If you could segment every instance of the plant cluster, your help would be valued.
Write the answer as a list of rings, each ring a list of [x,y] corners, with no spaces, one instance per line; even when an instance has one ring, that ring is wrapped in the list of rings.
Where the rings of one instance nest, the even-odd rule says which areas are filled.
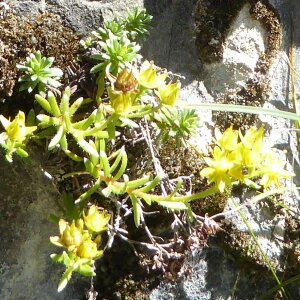
[[[59,292],[66,286],[74,271],[86,276],[95,276],[94,262],[104,254],[100,239],[106,230],[110,236],[107,246],[111,246],[115,235],[122,236],[123,232],[120,228],[120,218],[133,214],[135,225],[147,228],[145,224],[144,207],[155,203],[171,211],[185,211],[187,215],[186,220],[192,221],[195,217],[190,206],[190,202],[223,191],[237,181],[256,187],[255,178],[262,177],[261,184],[266,188],[279,182],[279,177],[292,176],[290,172],[284,171],[284,165],[271,153],[266,153],[263,149],[263,129],[252,128],[244,135],[230,128],[222,134],[217,131],[216,143],[211,158],[205,158],[208,165],[200,173],[214,185],[196,194],[182,194],[182,177],[170,182],[167,191],[163,187],[163,182],[169,178],[156,167],[154,176],[145,173],[141,178],[128,178],[128,156],[122,138],[125,128],[144,131],[143,124],[151,124],[156,136],[156,144],[164,143],[170,138],[185,145],[185,141],[197,131],[198,119],[195,111],[177,111],[175,105],[179,96],[180,84],[171,73],[147,61],[143,61],[139,51],[141,47],[136,41],[142,40],[148,31],[151,18],[143,11],[134,10],[127,18],[120,18],[105,24],[81,43],[95,65],[89,71],[96,76],[97,93],[94,99],[75,96],[69,86],[59,91],[51,91],[50,87],[60,88],[59,80],[63,73],[52,66],[54,59],[42,57],[40,51],[31,54],[24,64],[18,67],[27,74],[19,80],[26,83],[20,88],[31,93],[37,86],[39,92],[34,97],[40,108],[35,121],[25,122],[25,114],[21,112],[11,121],[0,115],[0,120],[5,130],[0,136],[0,144],[6,153],[7,160],[11,161],[14,153],[24,157],[28,155],[24,149],[29,138],[48,138],[48,150],[59,150],[72,160],[78,162],[80,169],[64,176],[69,177],[85,175],[90,180],[75,201],[71,195],[64,195],[65,218],[57,218],[60,236],[49,238],[53,244],[64,249],[63,253],[51,255],[53,261],[64,264],[66,270],[59,284]],[[101,195],[112,207],[116,205],[118,213],[115,217],[95,204],[89,207],[87,214],[85,210],[89,203],[96,202],[96,195]],[[144,137],[152,151],[150,133]],[[206,228],[216,225],[206,218]],[[160,249],[153,237],[149,234],[152,243]],[[157,167],[156,157],[152,157],[154,165]]]
[[[30,54],[30,56],[26,58],[26,61],[23,66],[22,64],[17,64],[17,68],[22,71],[25,72],[26,76],[21,77],[18,82],[23,82],[19,91],[26,90],[30,93],[37,87],[39,92],[45,91],[46,85],[47,85],[57,88],[62,84],[58,80],[63,74],[62,70],[58,68],[51,67],[54,61],[54,57],[47,58],[42,56],[40,51]]]
[[[94,271],[94,260],[101,257],[103,255],[103,251],[98,249],[101,242],[101,233],[107,230],[107,225],[111,215],[103,211],[100,213],[95,205],[92,205],[89,209],[87,215],[83,212],[83,217],[75,220],[70,224],[63,219],[60,219],[58,224],[59,228],[60,236],[50,237],[50,241],[55,245],[66,249],[62,254],[52,254],[51,257],[53,261],[64,264],[66,268],[66,270],[63,275],[58,286],[58,292],[64,289],[71,277],[73,272],[76,272],[84,276],[90,277],[96,275]]]

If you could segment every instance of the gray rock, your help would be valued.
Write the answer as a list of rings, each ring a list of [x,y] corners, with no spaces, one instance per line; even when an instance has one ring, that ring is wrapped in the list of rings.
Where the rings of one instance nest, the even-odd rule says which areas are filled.
[[[79,300],[83,298],[85,289],[89,289],[89,282],[83,279],[77,282],[75,279],[68,289],[59,294],[57,292],[57,285],[64,270],[52,262],[49,256],[57,250],[50,244],[49,237],[57,234],[57,226],[48,220],[49,213],[59,215],[58,209],[55,203],[60,197],[56,189],[51,181],[42,171],[40,162],[37,158],[40,154],[33,152],[30,160],[21,160],[16,158],[13,164],[6,162],[3,155],[0,152],[0,180],[1,184],[0,195],[0,213],[1,217],[0,228],[1,241],[0,252],[0,298],[4,300],[14,300],[43,299],[47,300],[60,299],[75,299]]]
[[[249,3],[244,6],[231,26],[227,36],[223,45],[223,59],[219,62],[205,65],[205,71],[206,75],[204,79],[205,85],[211,94],[215,96],[224,95],[229,90],[236,90],[246,86],[246,81],[254,76],[255,72],[255,68],[260,56],[265,50],[266,30],[259,21],[252,19],[249,13],[250,7]],[[211,39],[211,43],[220,42],[217,40]]]

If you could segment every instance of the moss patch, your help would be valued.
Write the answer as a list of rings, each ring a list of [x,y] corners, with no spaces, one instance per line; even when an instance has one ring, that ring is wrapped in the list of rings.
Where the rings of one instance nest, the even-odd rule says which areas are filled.
[[[26,103],[33,97],[26,97],[24,95],[18,95],[18,88],[17,79],[19,74],[16,65],[23,62],[29,53],[40,50],[43,56],[51,57],[55,57],[55,65],[64,70],[72,64],[77,64],[80,46],[79,41],[80,37],[70,29],[62,25],[58,18],[52,14],[42,14],[35,17],[26,17],[17,15],[9,12],[3,19],[0,19],[0,29],[1,33],[0,48],[0,100],[8,102],[14,102],[9,105],[0,103],[1,113],[5,115],[5,111],[9,109],[11,111],[6,115],[14,115],[16,110],[22,109],[26,110]]]

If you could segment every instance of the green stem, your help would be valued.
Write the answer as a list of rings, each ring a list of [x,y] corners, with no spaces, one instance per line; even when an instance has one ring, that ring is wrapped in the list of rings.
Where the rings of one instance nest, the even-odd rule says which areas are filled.
[[[140,118],[144,116],[155,112],[159,110],[162,106],[162,104],[159,104],[159,105],[148,110],[140,112],[127,114],[128,115],[124,115],[124,117],[129,119]]]
[[[86,192],[81,195],[75,202],[75,204],[80,204],[78,205],[83,206],[84,200],[85,200],[89,197],[94,193],[95,193],[100,186],[101,182],[101,180],[102,179],[98,178],[94,185]]]
[[[215,186],[213,186],[204,191],[191,195],[179,196],[172,197],[166,196],[168,197],[163,196],[155,195],[148,194],[148,197],[153,201],[158,202],[162,201],[181,202],[189,202],[195,200],[201,199],[219,192],[219,189]],[[138,191],[133,191],[133,193],[142,198],[145,193]]]

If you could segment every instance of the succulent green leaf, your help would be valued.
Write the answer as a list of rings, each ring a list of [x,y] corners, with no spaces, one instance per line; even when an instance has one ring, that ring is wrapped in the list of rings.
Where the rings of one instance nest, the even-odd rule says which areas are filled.
[[[110,169],[110,172],[113,173],[119,164],[122,158],[122,154],[120,149],[113,154],[116,154],[116,157],[113,164],[112,165]]]
[[[181,187],[183,182],[181,178],[180,181],[179,179],[174,190],[169,196],[171,198],[176,195],[176,194],[179,190]]]
[[[16,152],[19,156],[24,158],[28,157],[28,154],[25,150],[21,148],[18,148],[17,147]]]
[[[132,128],[139,128],[139,125],[137,123],[130,119],[129,118],[121,117],[120,119],[124,124],[125,125],[126,125]]]
[[[66,135],[64,134],[61,139],[60,142],[61,149],[65,152],[68,148],[68,144]]]
[[[99,153],[97,151],[94,146],[93,146],[82,138],[75,137],[76,140],[79,146],[85,151],[91,155],[97,157],[99,157]]]
[[[151,182],[147,185],[137,190],[137,191],[145,193],[147,193],[153,189],[160,183],[161,179],[161,177],[160,176],[156,176],[152,182]]]
[[[87,264],[82,264],[84,265],[79,265],[77,269],[76,268],[76,272],[77,272],[86,277],[91,277],[96,275],[96,274],[93,269],[93,267]]]
[[[74,100],[74,103],[71,105],[70,110],[70,115],[73,116],[80,107],[84,101],[83,97],[78,98],[75,102]]]
[[[51,107],[52,112],[55,117],[60,117],[61,115],[61,114],[56,98],[52,92],[50,90],[48,93],[48,101]]]
[[[90,73],[91,72],[93,74],[97,73],[105,69],[106,67],[106,63],[100,63],[96,65],[91,69]],[[91,58],[97,59],[95,58],[97,57],[99,57],[95,55]]]
[[[146,176],[142,178],[130,181],[128,181],[127,186],[130,189],[135,189],[141,186],[145,185],[149,182],[151,181],[151,176],[147,175],[149,176]]]
[[[49,117],[48,115],[41,114],[37,116],[37,120],[40,121],[39,126],[40,128],[44,128],[49,127],[54,125],[55,126],[59,126],[59,120],[57,118],[53,117]]]
[[[99,172],[98,172],[96,167],[94,165],[89,159],[85,158],[84,157],[84,162],[86,171],[90,173],[94,178],[98,178],[99,176]]]
[[[122,177],[122,176],[126,170],[128,160],[126,151],[125,150],[123,146],[120,150],[121,158],[121,165],[117,173],[114,177],[114,179],[115,181]]]
[[[75,202],[72,194],[68,193],[63,193],[64,214],[65,218],[71,221],[79,219],[80,215],[80,212],[78,208],[75,204]]]
[[[36,124],[36,118],[35,111],[32,109],[31,108],[27,116],[26,122],[26,126],[35,126]]]
[[[188,208],[186,204],[187,203],[182,202],[168,201],[160,201],[157,203],[169,209],[176,210],[187,210]]]
[[[58,292],[61,292],[66,286],[71,278],[72,274],[74,270],[74,268],[73,267],[69,267],[64,273],[58,285]]]
[[[103,170],[105,176],[110,176],[110,167],[108,159],[105,151],[101,151],[100,149],[100,160],[101,166]]]
[[[60,126],[56,134],[52,139],[49,144],[48,147],[49,150],[53,150],[54,149],[56,145],[58,145],[64,133],[64,129],[63,126]]]
[[[137,198],[134,194],[130,194],[130,196],[132,203],[134,216],[134,220],[136,227],[138,227],[140,226],[141,218],[142,209],[141,208]]]
[[[97,110],[94,110],[90,115],[88,118],[73,124],[74,125],[72,125],[74,129],[78,129],[84,131],[88,129],[93,123],[94,122]]]
[[[98,128],[95,127],[93,128],[85,131],[81,134],[85,137],[89,136],[93,136],[101,139],[108,138],[109,136],[107,131],[103,131]]]
[[[71,94],[71,90],[70,87],[67,87],[64,91],[61,99],[60,108],[61,113],[65,113],[68,112],[69,114],[69,102]]]
[[[151,201],[151,196],[149,194],[145,193],[144,192],[142,196],[141,196],[144,201],[149,205],[151,205],[152,199]]]
[[[38,94],[36,94],[35,97],[36,101],[39,103],[42,108],[50,114],[53,115],[52,109],[50,104],[45,98]]]
[[[51,67],[49,74],[54,77],[59,77],[63,76],[63,74],[62,70],[56,67],[52,68]]]
[[[67,149],[66,150],[65,148],[64,153],[73,160],[77,162],[79,162],[83,161],[83,158],[82,158],[76,154]],[[64,139],[64,135],[61,141],[61,144],[63,139]]]
[[[61,83],[58,81],[52,78],[46,78],[47,83],[45,83],[55,88],[57,88],[61,86]]]
[[[57,263],[63,263],[63,254],[51,254],[50,256],[53,261]]]

